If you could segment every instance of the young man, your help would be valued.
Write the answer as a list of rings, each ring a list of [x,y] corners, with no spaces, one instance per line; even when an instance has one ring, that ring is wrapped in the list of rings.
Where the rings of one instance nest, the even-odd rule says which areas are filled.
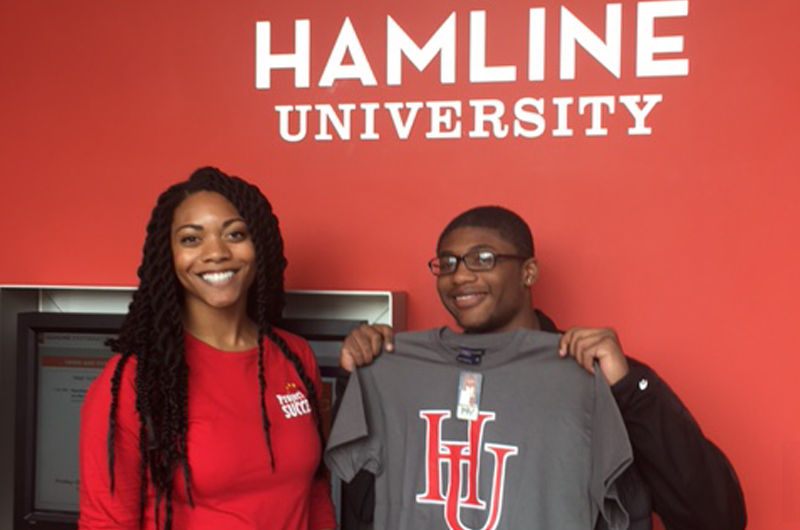
[[[573,328],[563,334],[559,342],[559,355],[573,359],[592,374],[597,366],[608,383],[621,413],[633,451],[634,463],[617,481],[620,499],[630,515],[630,529],[642,530],[652,528],[652,512],[658,514],[668,530],[741,530],[747,524],[742,492],[732,467],[722,452],[704,437],[694,420],[675,394],[649,367],[623,354],[618,337],[613,330]],[[429,264],[437,280],[437,289],[443,304],[465,334],[487,334],[524,328],[555,332],[557,328],[549,318],[532,308],[530,288],[536,280],[538,272],[531,233],[526,223],[514,213],[499,207],[479,207],[459,215],[445,229],[438,240],[437,255]],[[392,351],[394,338],[389,326],[361,326],[346,339],[340,354],[340,364],[347,373],[355,367],[371,363],[381,350]],[[359,528],[368,528],[374,508],[374,477],[362,471],[345,489],[348,512],[355,516]],[[605,528],[605,521],[600,517],[597,528]]]

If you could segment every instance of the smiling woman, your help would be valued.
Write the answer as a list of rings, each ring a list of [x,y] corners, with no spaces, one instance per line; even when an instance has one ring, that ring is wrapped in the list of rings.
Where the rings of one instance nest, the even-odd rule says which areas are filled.
[[[319,530],[336,527],[327,476],[321,467],[320,380],[313,353],[306,342],[273,326],[283,307],[283,274],[286,264],[277,217],[259,189],[212,167],[197,170],[189,180],[172,186],[160,196],[149,222],[139,274],[140,281],[118,339],[111,343],[119,355],[111,360],[86,394],[81,421],[81,529],[117,528],[250,529],[290,528]],[[290,415],[282,408],[289,400],[294,405]]]

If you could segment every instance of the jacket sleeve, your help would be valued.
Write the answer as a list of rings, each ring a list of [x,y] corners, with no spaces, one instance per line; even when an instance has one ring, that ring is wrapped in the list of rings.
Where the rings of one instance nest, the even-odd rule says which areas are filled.
[[[653,508],[668,530],[705,530],[711,528],[722,530],[740,530],[745,528],[747,519],[742,490],[732,466],[720,449],[705,437],[696,422],[677,396],[657,374],[645,364],[629,358],[630,372],[611,388],[623,417],[633,450],[635,463],[652,496]]]

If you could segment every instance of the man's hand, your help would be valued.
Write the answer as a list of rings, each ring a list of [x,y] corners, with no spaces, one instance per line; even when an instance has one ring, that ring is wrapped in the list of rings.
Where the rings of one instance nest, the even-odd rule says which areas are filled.
[[[372,325],[362,324],[346,337],[340,350],[339,365],[349,373],[356,367],[369,364],[382,352],[382,345],[389,352],[393,351],[393,331],[391,326],[379,324]]]
[[[629,367],[621,347],[619,339],[615,331],[609,328],[593,329],[576,327],[569,330],[561,337],[559,345],[559,355],[563,357],[570,356],[574,358],[578,364],[590,373],[594,374],[593,360],[597,360],[601,371],[610,386],[612,386],[624,377],[629,371]]]

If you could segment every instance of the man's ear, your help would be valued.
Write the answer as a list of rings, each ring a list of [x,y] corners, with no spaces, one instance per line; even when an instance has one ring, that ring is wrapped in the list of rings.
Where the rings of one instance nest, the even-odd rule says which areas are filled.
[[[526,287],[530,287],[537,281],[538,277],[538,265],[536,259],[532,257],[524,261],[523,266],[523,282]]]

